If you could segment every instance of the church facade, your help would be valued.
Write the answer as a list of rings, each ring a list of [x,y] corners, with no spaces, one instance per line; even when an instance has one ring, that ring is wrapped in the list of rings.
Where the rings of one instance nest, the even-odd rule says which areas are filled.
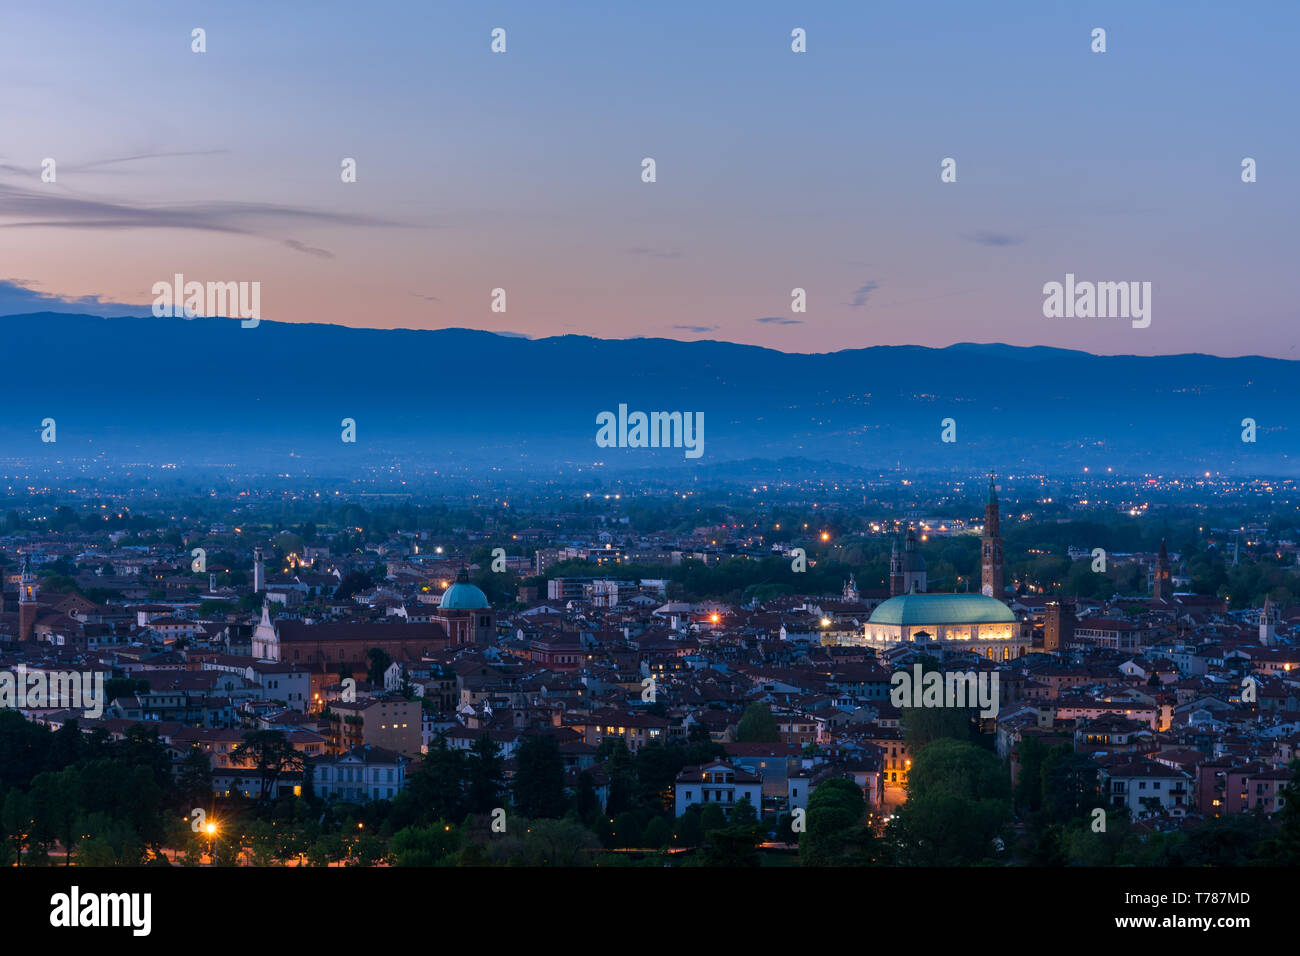
[[[442,596],[442,602],[428,621],[407,623],[391,620],[311,624],[296,620],[272,621],[269,603],[264,604],[261,620],[254,630],[252,641],[252,656],[260,660],[296,664],[317,673],[338,674],[346,670],[364,674],[369,668],[369,651],[380,648],[395,661],[416,661],[453,646],[490,643],[495,636],[495,616],[483,592],[469,582],[467,573],[462,571],[457,580]]]

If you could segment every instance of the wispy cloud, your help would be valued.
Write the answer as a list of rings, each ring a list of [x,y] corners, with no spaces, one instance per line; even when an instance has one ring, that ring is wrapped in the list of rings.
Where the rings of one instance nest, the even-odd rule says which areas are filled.
[[[872,293],[876,291],[879,287],[879,283],[875,280],[869,280],[855,291],[852,299],[849,305],[854,308],[859,308],[865,305]]]
[[[229,153],[227,149],[214,149],[212,150],[164,152],[153,152],[93,161],[76,166],[64,167],[76,170],[86,170],[136,161],[165,158],[215,155]]]
[[[335,258],[333,253],[325,249],[313,247],[294,239],[284,239],[282,244],[290,248],[303,253],[321,258],[330,259]]]
[[[976,231],[978,232],[962,236],[966,240],[981,245],[995,247],[1000,247],[1016,245],[1024,241],[1022,237],[988,231]]]
[[[404,224],[372,216],[310,209],[264,202],[137,203],[78,197],[51,186],[36,189],[0,184],[0,219],[19,220],[0,223],[0,229],[56,228],[114,230],[153,229],[178,229],[252,236],[274,240],[276,232],[306,225],[340,225],[402,228]],[[332,252],[291,239],[278,239],[287,248],[321,258],[333,258]]]
[[[225,148],[212,150],[188,151],[147,152],[125,156],[108,158],[78,163],[72,162],[57,162],[58,174],[90,172],[121,172],[121,170],[109,170],[105,168],[142,161],[159,159],[216,155],[230,153]],[[39,177],[42,171],[39,167],[20,166],[9,163],[0,162],[0,170],[23,176]]]
[[[688,325],[679,324],[671,326],[674,329],[696,333],[703,333],[717,330],[720,327],[716,325],[710,326]]]
[[[647,246],[636,246],[623,250],[626,254],[644,256],[661,259],[678,259],[683,258],[683,254],[679,249],[673,248],[665,248],[661,249]]]
[[[412,292],[411,291],[410,295],[425,301],[432,302],[440,302],[441,300],[439,297]]]
[[[787,325],[793,325],[802,324],[802,320],[798,319],[776,316],[778,317],[762,317],[755,320],[756,322],[768,324]]]

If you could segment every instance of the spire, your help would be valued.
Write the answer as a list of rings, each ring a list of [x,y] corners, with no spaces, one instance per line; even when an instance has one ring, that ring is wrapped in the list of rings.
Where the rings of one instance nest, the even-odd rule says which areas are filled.
[[[998,500],[993,475],[990,473],[989,480],[987,504],[994,507],[998,506]]]
[[[1159,552],[1159,556],[1162,561],[1168,561],[1168,554],[1166,544],[1166,540],[1162,538]]]

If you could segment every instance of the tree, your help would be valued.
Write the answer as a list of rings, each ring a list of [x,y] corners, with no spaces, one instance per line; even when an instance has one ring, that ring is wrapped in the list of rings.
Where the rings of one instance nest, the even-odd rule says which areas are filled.
[[[590,856],[590,851],[599,848],[599,841],[588,829],[571,820],[536,820],[528,827],[523,842],[524,861],[527,865],[569,867],[585,865]]]
[[[468,761],[467,796],[470,813],[488,813],[501,805],[501,797],[504,787],[504,775],[499,747],[491,738],[490,734],[484,731],[473,744]]]
[[[594,778],[589,770],[583,769],[578,776],[575,797],[575,807],[579,818],[585,821],[595,812],[599,810],[599,801],[595,791]]]
[[[1087,755],[1074,752],[1070,745],[1064,744],[1049,753],[1041,765],[1042,815],[1046,821],[1062,824],[1082,818],[1101,803],[1098,765]]]
[[[47,760],[51,731],[45,726],[29,721],[17,710],[9,708],[0,708],[0,789],[19,787],[25,790],[30,787],[33,776],[45,769],[61,769],[48,767]]]
[[[666,747],[658,740],[639,749],[633,761],[634,770],[638,784],[638,802],[643,806],[661,813],[670,808],[672,798],[673,784],[682,767],[687,764],[685,748],[678,746]]]
[[[758,814],[749,797],[746,795],[733,805],[730,821],[733,825],[755,826],[758,822]]]
[[[901,864],[917,866],[936,866],[973,865],[991,857],[995,852],[993,840],[1010,817],[1009,800],[989,798],[977,799],[948,790],[938,790],[918,796],[910,796],[890,822],[889,835]]]
[[[407,867],[426,867],[438,865],[459,851],[462,844],[462,835],[459,829],[442,820],[438,820],[433,823],[423,827],[407,827],[394,834],[390,848],[396,866]]]
[[[50,746],[47,766],[53,770],[58,770],[81,762],[87,756],[87,744],[76,719],[70,719],[49,737]]]
[[[171,784],[172,757],[169,750],[160,740],[156,729],[138,723],[128,728],[122,740],[116,743],[111,754],[127,766],[146,768],[160,788],[165,791]]]
[[[629,812],[622,812],[614,819],[612,836],[614,845],[621,847],[636,847],[640,846],[642,836],[640,824],[636,816]]]
[[[380,687],[385,685],[385,674],[392,663],[392,658],[383,648],[371,648],[367,653],[369,664],[367,675],[367,682],[373,686]]]
[[[290,744],[282,731],[264,730],[245,733],[242,742],[231,751],[231,761],[235,764],[254,767],[260,780],[260,790],[257,803],[261,806],[269,806],[274,799],[276,783],[283,774],[303,774],[306,767],[304,756]]]
[[[737,726],[736,737],[737,742],[762,742],[775,743],[780,742],[779,728],[767,704],[753,703],[746,708]]]
[[[920,750],[914,758],[908,782],[908,799],[891,820],[888,835],[899,862],[905,865],[942,866],[975,864],[990,857],[995,853],[994,840],[1010,818],[1010,788],[1008,776],[995,755],[972,744],[953,739],[939,739]]]
[[[622,737],[604,737],[598,747],[596,759],[604,761],[604,770],[609,779],[609,786],[605,809],[606,813],[614,815],[636,807],[639,786],[633,759]]]
[[[950,707],[900,707],[900,719],[906,745],[913,755],[932,742],[943,739],[970,740],[972,728],[969,710]]]
[[[733,868],[750,867],[758,867],[761,861],[756,847],[761,838],[758,827],[753,825],[733,825],[710,831],[707,836],[706,850],[702,862],[704,866]]]
[[[701,820],[702,815],[697,806],[692,806],[687,808],[675,823],[673,839],[674,844],[680,847],[695,847],[701,845],[704,839],[704,831]]]
[[[726,816],[721,807],[715,803],[708,803],[700,813],[700,823],[703,830],[706,834],[712,830],[721,828],[726,825]]]
[[[516,753],[516,771],[513,783],[514,802],[520,813],[529,818],[557,818],[563,815],[567,804],[564,786],[564,772],[563,761],[556,739],[549,735],[535,735],[527,737]]]
[[[33,828],[30,804],[25,794],[17,788],[12,788],[6,794],[0,814],[0,822],[6,838],[13,847],[15,855],[15,866],[21,866],[24,850],[28,847]]]
[[[1268,865],[1279,866],[1300,866],[1300,759],[1290,761],[1289,767],[1293,775],[1291,781],[1281,789],[1279,796],[1286,801],[1278,814],[1280,825],[1277,834],[1262,846],[1262,858]]]
[[[407,791],[416,807],[416,818],[422,822],[434,819],[460,820],[468,811],[465,792],[468,769],[465,751],[450,749],[444,734],[438,734],[418,766],[408,779]]]
[[[193,744],[182,759],[176,783],[177,796],[184,808],[191,809],[201,807],[210,802],[212,798],[212,770],[209,758],[197,744]]]
[[[1005,800],[1010,799],[1010,787],[1008,773],[995,755],[975,745],[954,739],[939,739],[917,752],[908,778],[908,798],[939,792],[947,792],[976,799],[987,797]]]
[[[866,802],[858,785],[848,778],[830,778],[818,784],[809,798],[806,816],[806,831],[799,838],[799,854],[802,865],[819,866],[859,865],[872,860],[874,837],[863,821],[866,810]]]
[[[1015,805],[1022,813],[1031,814],[1040,810],[1043,800],[1043,765],[1049,754],[1049,749],[1039,738],[1032,736],[1022,736],[1017,748],[1019,771],[1014,793]]]
[[[642,840],[645,846],[655,849],[661,849],[667,846],[672,837],[672,830],[667,820],[659,815],[651,819],[645,827]]]
[[[31,804],[36,809],[34,833],[38,842],[47,843],[58,840],[64,848],[66,866],[71,866],[73,850],[80,837],[81,829],[79,825],[81,812],[80,795],[81,784],[80,773],[76,767],[67,767],[62,771],[41,773],[33,780]]]
[[[707,727],[704,723],[696,721],[692,721],[687,736],[687,743],[706,743],[711,741],[710,733]]]
[[[358,570],[353,570],[343,577],[334,592],[334,599],[339,600],[348,600],[358,593],[372,587],[372,580],[365,572]]]

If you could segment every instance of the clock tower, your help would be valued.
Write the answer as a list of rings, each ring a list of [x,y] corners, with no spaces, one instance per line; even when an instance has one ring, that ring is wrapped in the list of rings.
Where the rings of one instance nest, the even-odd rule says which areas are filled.
[[[999,503],[992,477],[990,478],[986,508],[984,532],[982,539],[982,594],[1004,601],[1005,593],[1003,542],[1000,532]]]

